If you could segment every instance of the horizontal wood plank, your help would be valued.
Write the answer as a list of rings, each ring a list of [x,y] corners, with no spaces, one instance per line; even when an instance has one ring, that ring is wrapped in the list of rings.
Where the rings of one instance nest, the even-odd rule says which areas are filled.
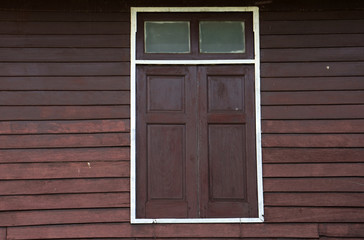
[[[8,237],[12,239],[25,239],[24,236],[37,239],[38,238],[48,239],[55,238],[95,238],[136,237],[175,238],[209,238],[207,237],[215,238],[244,237],[256,237],[269,238],[273,235],[280,237],[295,238],[293,237],[310,238],[318,238],[317,224],[250,224],[246,225],[230,224],[184,224],[162,225],[131,225],[127,223],[119,224],[96,224],[62,225],[50,226],[26,227],[8,228]]]
[[[307,207],[364,207],[364,193],[265,193],[264,196],[265,206],[291,206],[298,207],[296,206]]]
[[[310,223],[321,222],[325,223],[330,222],[337,222],[341,224],[348,222],[364,222],[364,208],[352,208],[320,207],[265,207],[265,218],[266,222],[286,223],[290,223],[294,222],[299,223]]]
[[[79,162],[86,161],[111,161],[126,160],[130,160],[130,147],[104,147],[100,148],[71,148],[49,149],[0,149],[0,163],[43,162],[68,162],[75,161]]]
[[[353,61],[364,61],[364,47],[336,47],[334,48],[310,48],[288,49],[283,48],[281,49],[262,49],[261,54],[261,62],[318,62],[322,61],[326,62]]]
[[[264,35],[260,36],[261,44],[261,49],[274,48],[295,48],[334,47],[364,47],[364,34],[344,34],[340,33],[336,34],[319,34],[301,35]]]
[[[276,163],[293,162],[291,163],[318,162],[363,162],[364,148],[302,148],[263,148],[263,163]]]
[[[0,212],[0,226],[23,226],[56,224],[91,223],[124,222],[129,221],[129,209],[119,208],[111,208],[109,209],[85,209],[63,210],[53,210],[31,211],[20,211]],[[27,236],[27,240],[32,237]]]
[[[70,134],[52,135],[54,134],[46,135],[4,135],[0,136],[0,148],[45,148],[68,147],[89,147],[112,146],[128,146],[130,143],[130,135],[127,133],[101,133],[97,134]]]
[[[25,106],[19,107],[21,106],[1,107],[0,105],[0,120],[55,120],[68,119],[72,120],[79,119],[105,119],[126,118],[130,116],[130,106]]]
[[[93,120],[71,121],[17,121],[9,122],[5,121],[0,123],[0,134],[30,134],[53,133],[96,133],[119,132],[129,132],[130,128],[130,119],[124,119],[122,120]]]
[[[312,105],[335,104],[364,104],[364,91],[360,91],[356,90],[357,91],[314,91],[292,92],[262,92],[261,97],[262,105]]]
[[[293,120],[263,120],[262,123],[262,132],[265,133],[364,133],[364,120],[299,120],[301,121]]]
[[[356,237],[363,238],[364,234],[364,224],[362,223],[347,223],[345,224],[320,224],[319,227],[319,231],[320,235],[324,236],[333,237],[341,237],[345,238],[350,237]]]
[[[261,63],[261,76],[264,77],[322,77],[331,76],[335,77],[340,76],[360,76],[364,75],[364,62],[306,62],[308,63],[298,62],[300,63],[294,62],[296,63]]]
[[[24,90],[22,91],[29,90],[37,91],[48,90],[59,90],[57,91],[66,90],[96,90],[100,91],[105,90],[130,90],[130,80],[128,76],[110,76],[92,77],[94,76],[85,77],[79,76],[81,77],[0,77],[0,90],[4,91],[8,90]]]
[[[96,178],[92,179],[64,179],[42,180],[12,180],[2,181],[0,185],[1,196],[12,195],[26,195],[49,194],[53,194],[76,193],[80,194],[83,193],[103,193],[124,192],[128,192],[130,189],[130,182],[128,178]]]
[[[0,196],[0,211],[9,211],[30,210],[53,209],[71,209],[94,208],[108,208],[129,207],[129,203],[130,199],[129,193],[86,193],[82,194],[54,194],[50,195],[14,196]]]
[[[362,11],[350,10],[340,11],[334,10],[318,11],[314,11],[306,9],[305,11],[299,11],[295,10],[287,11],[272,11],[262,12],[260,16],[263,21],[272,20],[283,20],[281,19],[288,20],[328,20],[343,19],[347,20],[358,19],[362,19]]]
[[[364,82],[362,77],[304,77],[300,78],[261,78],[261,90],[264,91],[307,91],[314,90],[312,91],[321,90],[327,91],[330,90],[364,90]]]
[[[357,178],[348,177],[344,178],[336,178],[330,177],[332,178],[265,178],[263,182],[264,186],[263,188],[265,193],[272,192],[328,192],[359,192],[364,193],[364,178],[357,177]]]
[[[43,179],[78,178],[95,178],[118,177],[129,177],[129,162],[123,161],[118,162],[104,162],[60,163],[49,163],[5,164],[0,164],[0,180],[13,180],[17,179],[21,180],[30,179]]]
[[[123,105],[130,103],[130,91],[3,91],[0,95],[0,105],[11,106],[11,105],[24,106],[32,106],[30,105],[38,106],[47,105],[45,106],[54,105],[64,105],[62,106],[71,105]]]
[[[25,5],[19,4],[19,2],[15,2],[11,1],[3,3],[3,9],[13,10],[20,11],[21,14],[25,11],[30,11],[61,12],[69,12],[73,14],[77,14],[79,12],[90,12],[95,13],[107,11],[105,12],[114,12],[122,14],[129,11],[128,5],[121,1],[117,1],[105,2],[102,4],[92,3],[86,2],[88,1],[81,0],[77,2],[71,1],[56,2],[52,2],[41,0],[35,0]]]
[[[60,21],[62,22],[12,22],[0,22],[0,34],[129,34],[130,30],[130,22],[66,22]]]
[[[94,76],[101,75],[105,76],[120,75],[129,75],[129,71],[130,71],[128,62],[124,62],[84,63],[50,63],[44,62],[42,63],[1,63],[2,67],[1,76]]]
[[[17,47],[23,48],[28,47],[36,47],[40,48],[45,47],[51,48],[68,47],[77,48],[104,47],[114,47],[112,48],[129,47],[130,45],[130,37],[128,34],[118,35],[97,35],[93,34],[85,35],[80,35],[77,33],[70,35],[32,35],[28,34],[20,35],[13,35],[11,34],[1,35],[0,42],[1,47],[10,47],[8,48]]]
[[[299,21],[263,21],[260,26],[260,32],[262,35],[271,34],[318,34],[349,33],[364,33],[364,29],[362,27],[364,24],[364,19],[350,20],[336,20],[321,20]]]
[[[364,163],[321,163],[313,164],[306,163],[304,164],[263,164],[263,177],[362,177],[364,169]]]
[[[38,106],[45,105],[124,105],[130,103],[130,91],[5,91],[0,94],[1,105],[5,105],[9,106],[14,105],[20,106],[21,105],[34,105]]]
[[[262,137],[262,146],[265,147],[364,147],[364,134],[264,134]]]
[[[364,118],[364,105],[324,105],[320,106],[262,106],[262,119],[360,119]]]
[[[129,54],[130,50],[127,48],[0,48],[0,61],[9,62],[95,62],[126,61],[130,60]]]
[[[39,22],[46,21],[44,22],[65,21],[88,21],[92,22],[99,21],[105,22],[106,21],[110,21],[117,22],[122,21],[127,22],[131,19],[128,12],[96,12],[98,11],[90,12],[85,12],[59,11],[8,11],[2,10],[0,13],[0,21],[35,21]]]
[[[327,147],[364,147],[364,135],[362,134],[309,134],[264,134],[262,137],[262,146],[265,147]]]

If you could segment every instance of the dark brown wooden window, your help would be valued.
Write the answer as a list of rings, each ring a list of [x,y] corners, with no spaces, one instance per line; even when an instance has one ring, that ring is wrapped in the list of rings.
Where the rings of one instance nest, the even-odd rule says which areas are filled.
[[[258,217],[256,148],[255,141],[255,93],[254,65],[136,65],[136,218],[241,218]],[[252,53],[253,43],[246,38],[243,50],[232,53],[201,54],[197,47],[199,36],[191,37],[191,51],[187,53],[146,53],[143,32],[144,22],[150,20],[167,21],[170,14],[155,15],[148,13],[138,19],[138,33],[137,37],[138,55],[139,59],[174,59],[212,59],[218,55],[221,59],[239,56],[249,57]],[[180,14],[176,20],[191,21],[191,36],[197,35],[198,29],[194,31],[200,20],[212,19],[213,14],[200,15],[194,14]],[[237,23],[240,15],[246,29],[251,29],[251,20],[247,14],[232,14],[228,20],[233,20]],[[218,14],[216,20],[223,20],[222,16],[230,16],[225,14]]]

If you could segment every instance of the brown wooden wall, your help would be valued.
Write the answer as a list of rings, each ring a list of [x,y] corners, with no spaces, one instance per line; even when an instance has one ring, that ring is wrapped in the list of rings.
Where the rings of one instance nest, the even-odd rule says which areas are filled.
[[[364,10],[357,10],[358,3],[338,6],[316,6],[313,0],[308,5],[275,3],[257,1],[262,10],[261,19],[262,131],[265,214],[265,224],[183,224],[129,225],[129,8],[131,1],[5,1],[0,4],[0,220],[0,239],[235,239],[243,237],[250,239],[364,239]],[[215,5],[220,3],[203,1],[202,5]],[[241,1],[230,1],[224,4],[239,5]],[[181,1],[180,5],[186,5],[189,1]],[[163,1],[155,4],[167,6]],[[342,10],[342,6],[350,10]]]

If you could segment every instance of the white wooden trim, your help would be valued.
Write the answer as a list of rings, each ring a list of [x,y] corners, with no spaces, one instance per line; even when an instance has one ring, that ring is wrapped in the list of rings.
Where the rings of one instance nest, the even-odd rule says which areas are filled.
[[[263,183],[262,162],[262,158],[261,135],[261,118],[260,87],[260,53],[259,16],[259,10],[257,9],[253,11],[253,23],[255,55],[255,106],[256,112],[255,116],[256,120],[256,152],[257,158],[256,156],[257,166],[257,182],[258,204],[258,215],[262,222],[264,222],[264,212],[263,189]]]
[[[137,65],[141,65],[146,64],[151,65],[155,64],[156,65],[169,65],[167,64],[174,65],[196,65],[223,64],[255,64],[255,60],[253,59],[246,59],[242,60],[238,59],[235,59],[231,60],[135,60],[135,64]]]
[[[130,49],[130,55],[131,59],[130,70],[130,89],[131,93],[130,100],[130,149],[130,193],[130,199],[131,223],[136,219],[136,75],[135,77],[136,71],[136,67],[135,63],[136,55],[136,31],[137,27],[136,25],[137,15],[136,17],[137,12],[131,8],[131,26]]]
[[[173,218],[162,218],[158,219],[134,219],[131,223],[139,224],[143,224],[150,223],[148,224],[159,223],[260,223],[264,221],[260,218],[183,218],[179,219]]]
[[[134,224],[171,223],[257,223],[264,222],[263,180],[262,169],[261,136],[261,116],[260,93],[260,56],[259,33],[259,7],[167,7],[145,7],[147,8],[131,7],[131,23],[130,54],[131,58],[130,75],[131,98],[130,105],[130,130],[131,152],[130,156],[131,160],[130,166],[130,222]],[[255,68],[255,95],[256,117],[256,141],[257,181],[258,203],[258,218],[191,218],[177,219],[171,218],[149,219],[137,219],[136,216],[136,65],[141,65],[144,64],[156,65],[177,64],[181,65],[220,64],[254,64]],[[198,60],[136,60],[136,45],[137,15],[138,12],[253,12],[254,49],[254,59]]]

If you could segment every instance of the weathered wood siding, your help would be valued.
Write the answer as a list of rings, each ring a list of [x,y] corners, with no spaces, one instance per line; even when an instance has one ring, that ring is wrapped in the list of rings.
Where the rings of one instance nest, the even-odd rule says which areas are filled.
[[[0,222],[0,239],[210,239],[236,239],[242,237],[258,239],[358,239],[364,236],[364,10],[331,10],[321,6],[318,12],[314,3],[303,8],[295,5],[275,8],[270,6],[269,1],[261,5],[262,111],[265,224],[183,224],[129,225],[129,55],[129,3],[117,1],[59,1],[55,4],[48,1],[3,1],[0,10]],[[237,1],[230,5],[242,4]]]

